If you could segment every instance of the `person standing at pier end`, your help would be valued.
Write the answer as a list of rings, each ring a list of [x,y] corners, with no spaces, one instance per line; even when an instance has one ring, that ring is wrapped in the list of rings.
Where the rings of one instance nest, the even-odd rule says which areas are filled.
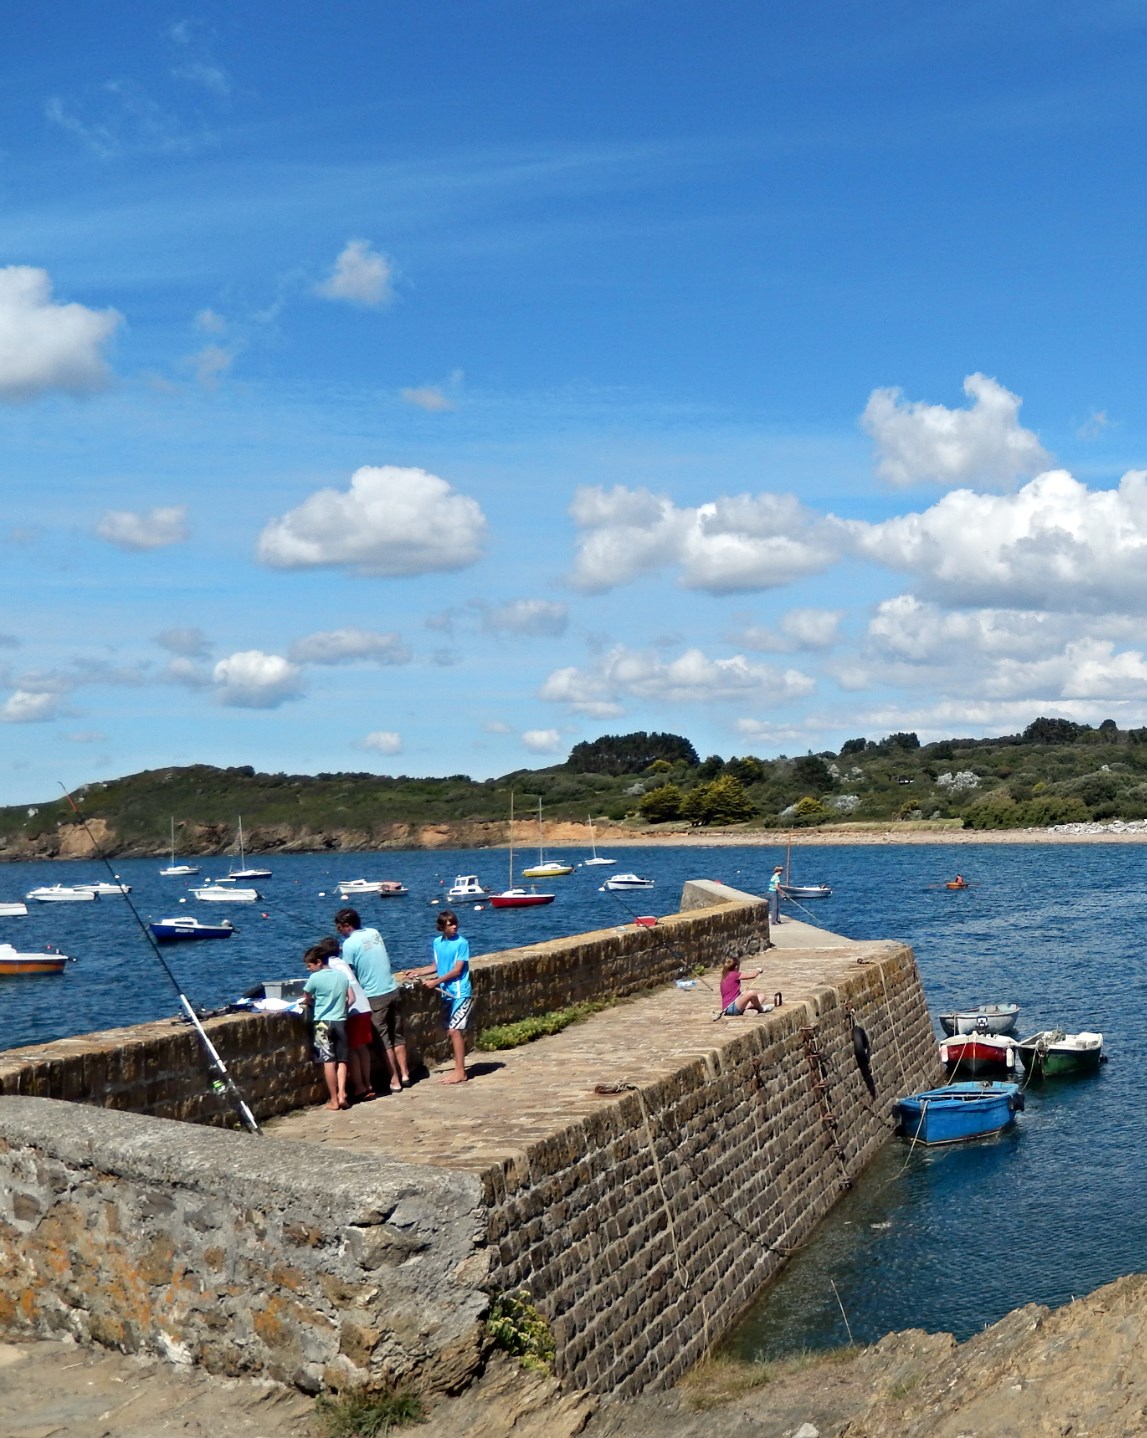
[[[303,958],[309,975],[304,986],[303,1003],[313,1019],[313,1044],[315,1060],[322,1065],[329,1096],[328,1109],[337,1110],[349,1108],[346,1091],[348,1053],[346,1023],[349,982],[346,975],[330,968],[327,953],[322,947],[316,946],[308,949]]]
[[[768,895],[770,923],[777,924],[781,922],[779,910],[780,888],[782,882],[783,866],[777,865],[774,869],[768,885]]]
[[[370,1003],[375,1035],[382,1048],[390,1078],[389,1091],[396,1093],[410,1084],[398,983],[394,976],[384,942],[377,930],[363,927],[358,912],[346,906],[335,914],[334,925],[343,942],[342,957],[349,965]]]

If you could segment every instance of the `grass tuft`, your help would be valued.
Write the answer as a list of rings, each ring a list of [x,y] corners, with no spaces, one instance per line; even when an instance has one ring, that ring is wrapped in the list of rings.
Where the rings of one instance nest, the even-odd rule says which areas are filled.
[[[402,1426],[425,1421],[425,1411],[421,1400],[417,1395],[401,1389],[383,1390],[353,1390],[336,1396],[320,1395],[316,1401],[316,1409],[323,1438],[379,1438]]]
[[[492,1026],[479,1032],[476,1041],[476,1049],[483,1051],[495,1051],[508,1049],[524,1045],[542,1037],[556,1034],[571,1025],[589,1018],[594,1014],[613,1005],[616,1000],[586,1001],[507,1024]]]

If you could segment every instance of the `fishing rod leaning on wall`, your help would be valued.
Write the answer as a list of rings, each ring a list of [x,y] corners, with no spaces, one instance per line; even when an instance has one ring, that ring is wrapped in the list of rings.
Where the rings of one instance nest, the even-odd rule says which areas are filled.
[[[253,1134],[261,1136],[262,1132],[249,1106],[203,1026],[197,1011],[187,998],[173,972],[164,958],[155,939],[129,895],[125,891],[122,895],[147,944],[175,991],[184,1014],[195,1030],[208,1060],[208,1068],[214,1077],[215,1086],[222,1086],[244,1126]],[[119,882],[110,862],[84,816],[65,786],[61,782],[60,786],[68,803],[91,842],[94,854],[106,868],[113,881]]]

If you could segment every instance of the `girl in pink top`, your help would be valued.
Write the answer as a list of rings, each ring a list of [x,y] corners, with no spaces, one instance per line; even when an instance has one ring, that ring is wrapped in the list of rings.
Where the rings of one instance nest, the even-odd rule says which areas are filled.
[[[760,976],[763,970],[759,969],[752,974],[741,975],[740,966],[740,959],[735,957],[726,961],[723,967],[720,992],[721,998],[721,1011],[713,1017],[740,1016],[750,1009],[763,1013],[764,1009],[761,997],[757,992],[742,993],[742,978],[754,979]]]

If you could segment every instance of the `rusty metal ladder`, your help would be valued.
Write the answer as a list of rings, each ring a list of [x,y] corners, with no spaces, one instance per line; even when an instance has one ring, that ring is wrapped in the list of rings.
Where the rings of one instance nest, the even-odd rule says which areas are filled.
[[[814,1025],[801,1026],[800,1034],[805,1050],[812,1082],[812,1086],[820,1111],[821,1122],[826,1140],[841,1163],[843,1188],[850,1189],[854,1182],[848,1172],[847,1153],[839,1139],[839,1122],[832,1109],[830,1072],[828,1059],[820,1045],[818,1028]]]

